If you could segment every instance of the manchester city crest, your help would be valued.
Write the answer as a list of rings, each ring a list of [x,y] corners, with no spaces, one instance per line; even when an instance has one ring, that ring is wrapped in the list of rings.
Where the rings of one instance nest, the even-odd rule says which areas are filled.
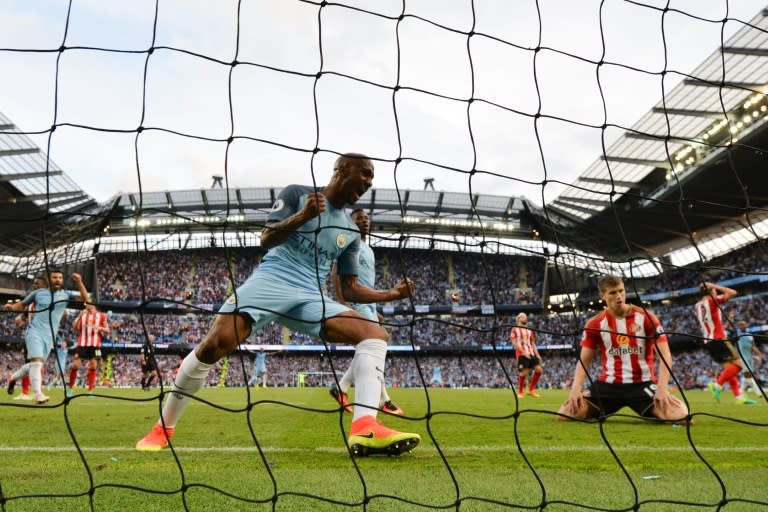
[[[345,234],[339,234],[336,239],[336,243],[338,248],[343,248],[346,244],[347,239]]]

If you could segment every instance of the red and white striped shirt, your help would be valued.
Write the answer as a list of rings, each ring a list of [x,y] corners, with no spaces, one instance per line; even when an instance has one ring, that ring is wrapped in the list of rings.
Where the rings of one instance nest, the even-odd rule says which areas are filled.
[[[623,318],[617,318],[606,310],[591,318],[586,324],[581,346],[595,350],[600,350],[603,371],[597,380],[609,383],[620,384],[638,383],[651,381],[655,383],[653,342],[664,343],[668,341],[661,325],[655,315],[637,306],[630,306],[632,310]]]
[[[98,327],[107,327],[107,318],[105,314],[97,311],[93,312],[86,311],[80,318],[80,334],[77,343],[77,347],[90,347],[101,348],[101,334]]]
[[[537,357],[535,349],[534,332],[529,328],[520,326],[516,326],[511,329],[510,336],[511,341],[516,349],[516,357],[525,357],[530,358]]]
[[[694,307],[696,312],[696,315],[702,330],[702,335],[705,339],[705,343],[711,340],[722,340],[727,338],[723,324],[720,309],[718,305],[725,303],[726,301],[725,295],[718,295],[714,298],[711,296],[706,296],[696,303]]]

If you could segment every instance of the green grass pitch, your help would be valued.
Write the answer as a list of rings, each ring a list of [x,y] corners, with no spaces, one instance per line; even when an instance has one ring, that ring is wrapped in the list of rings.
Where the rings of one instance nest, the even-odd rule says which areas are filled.
[[[729,393],[717,405],[705,391],[686,392],[696,421],[691,428],[643,422],[632,413],[591,424],[557,421],[554,412],[567,394],[562,391],[541,391],[542,398],[525,397],[518,402],[510,390],[395,389],[391,395],[410,417],[379,416],[389,427],[421,434],[423,443],[410,454],[351,459],[344,443],[352,416],[339,413],[326,388],[271,388],[247,391],[243,388],[206,388],[200,392],[179,424],[173,441],[174,451],[147,453],[133,451],[134,443],[145,434],[159,415],[158,391],[100,389],[94,398],[79,393],[65,407],[60,389],[49,390],[52,400],[43,407],[0,397],[0,508],[3,512],[52,511],[225,511],[229,510],[284,511],[424,511],[432,509],[471,511],[539,510],[558,511],[603,509],[630,510],[637,502],[641,511],[697,511],[708,510],[741,511],[768,510],[768,406],[763,399],[755,406],[736,405]]]

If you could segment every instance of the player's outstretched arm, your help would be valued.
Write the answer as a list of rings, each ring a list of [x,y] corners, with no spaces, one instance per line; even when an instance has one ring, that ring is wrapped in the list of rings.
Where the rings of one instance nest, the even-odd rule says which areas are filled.
[[[11,301],[9,300],[6,304],[3,305],[3,310],[8,311],[23,312],[26,306],[21,300]]]
[[[335,261],[332,266],[331,273],[331,279],[333,286],[338,302],[346,305],[347,301],[343,293],[341,281],[337,271],[337,264]]]
[[[386,290],[382,290],[369,288],[359,283],[356,275],[339,275],[340,287],[343,296],[347,301],[357,303],[366,303],[385,302],[403,299],[412,296],[414,289],[414,285],[410,279],[402,280],[396,284],[393,288]]]
[[[80,274],[76,273],[73,273],[72,276],[73,281],[78,285],[80,295],[80,299],[84,302],[90,302],[90,296],[87,290]]]

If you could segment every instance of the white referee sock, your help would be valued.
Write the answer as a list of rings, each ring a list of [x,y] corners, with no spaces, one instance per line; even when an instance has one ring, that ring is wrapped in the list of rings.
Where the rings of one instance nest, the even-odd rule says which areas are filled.
[[[356,345],[352,366],[354,373],[354,380],[356,388],[353,421],[368,415],[376,417],[380,397],[387,350],[387,342],[379,339],[366,339]]]
[[[29,375],[30,365],[29,363],[25,363],[21,368],[14,373],[13,374],[11,378],[15,381],[19,381],[21,379],[25,376]]]
[[[29,367],[28,372],[30,383],[30,388],[33,394],[37,395],[42,393],[42,362],[37,362],[33,361],[28,364]]]
[[[213,365],[201,362],[197,358],[193,351],[185,357],[180,367],[176,378],[172,387],[172,391],[181,391],[191,396],[201,389],[210,370]],[[165,427],[174,427],[179,419],[183,414],[189,404],[190,400],[188,396],[178,394],[171,392],[163,408],[162,414],[165,421]]]

